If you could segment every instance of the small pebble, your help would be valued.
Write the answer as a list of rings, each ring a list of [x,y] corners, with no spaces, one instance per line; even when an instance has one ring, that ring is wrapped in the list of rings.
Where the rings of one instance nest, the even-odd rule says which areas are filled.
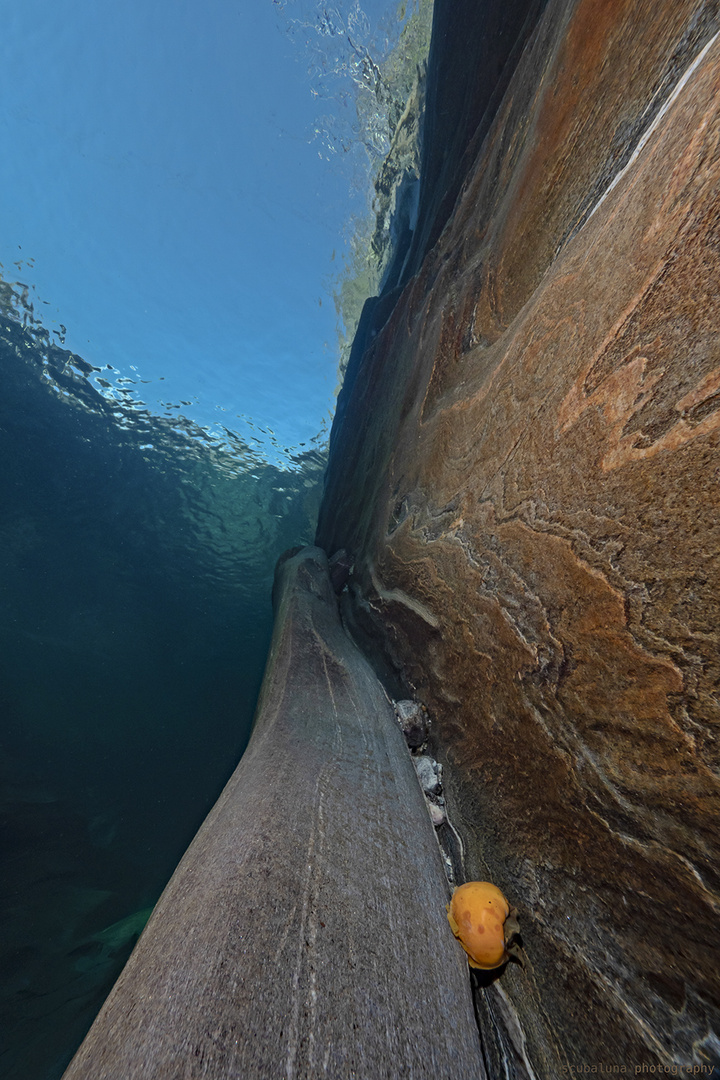
[[[446,813],[444,807],[428,800],[426,800],[428,808],[433,825],[437,828],[444,824],[447,819]]]
[[[401,700],[394,703],[396,717],[404,735],[408,747],[412,750],[418,750],[426,740],[428,735],[429,722],[426,711],[420,704],[411,700]]]
[[[412,758],[421,785],[425,793],[429,795],[437,795],[441,791],[442,783],[442,766],[437,763],[433,758],[425,755],[421,755]]]

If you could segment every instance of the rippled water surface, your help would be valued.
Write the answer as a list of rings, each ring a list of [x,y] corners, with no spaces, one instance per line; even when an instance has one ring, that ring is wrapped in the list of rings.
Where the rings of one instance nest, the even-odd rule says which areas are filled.
[[[112,407],[99,398],[94,410],[64,395],[45,377],[49,366],[32,362],[27,332],[6,321],[0,340],[0,377],[2,381],[0,567],[3,585],[0,601],[2,846],[0,966],[5,1076],[54,1076],[53,1061],[64,1062],[118,971],[171,871],[245,746],[271,628],[268,585],[277,551],[311,538],[324,459],[311,451],[295,473],[256,463],[252,471],[239,469],[228,453],[156,420],[119,427]]]
[[[388,151],[423,48],[423,34],[402,38],[422,10],[426,37],[430,4],[307,0],[99,5],[89,0],[27,0],[3,14],[0,184],[0,1077],[16,1080],[52,1080],[59,1077],[121,968],[165,883],[246,746],[271,631],[270,587],[275,560],[285,548],[313,540],[341,349],[364,296],[380,279],[376,256],[367,253],[371,182]]]

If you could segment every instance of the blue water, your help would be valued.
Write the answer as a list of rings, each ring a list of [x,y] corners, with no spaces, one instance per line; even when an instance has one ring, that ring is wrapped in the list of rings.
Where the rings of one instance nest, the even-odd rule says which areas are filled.
[[[0,970],[0,1076],[9,1080],[52,1080],[60,1076],[128,956],[157,897],[246,746],[272,628],[270,588],[275,561],[284,548],[313,541],[338,373],[338,325],[332,294],[353,234],[352,216],[368,212],[371,169],[388,149],[387,120],[375,98],[366,59],[386,55],[401,27],[393,2],[348,0],[327,9],[313,0],[212,1],[203,6],[175,3],[98,5],[90,0],[25,0],[5,13],[0,59],[2,97],[0,175]],[[358,93],[371,102],[359,116]]]
[[[84,384],[60,350],[47,363],[28,331],[6,318],[0,332],[0,383],[3,393],[0,433],[0,581],[0,837],[3,871],[0,881],[0,1075],[27,1079],[58,1075],[122,966],[141,926],[135,925],[110,946],[98,935],[152,905],[245,747],[271,629],[269,586],[275,556],[288,546],[312,540],[324,458],[310,450],[291,472],[255,462],[251,471],[189,426],[179,430],[161,418],[119,420],[116,407],[72,390]]]

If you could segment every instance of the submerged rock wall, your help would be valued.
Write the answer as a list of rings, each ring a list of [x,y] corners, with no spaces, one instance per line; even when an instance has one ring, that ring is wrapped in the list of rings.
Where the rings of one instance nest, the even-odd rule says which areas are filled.
[[[486,1078],[464,958],[449,929],[444,907],[448,893],[442,858],[410,756],[388,699],[368,664],[343,631],[324,553],[307,547],[280,560],[275,578],[276,626],[250,744],[239,765],[168,884],[124,970],[65,1075],[66,1080],[280,1080],[435,1078]],[[513,1015],[495,1008],[499,1021],[510,1028]]]
[[[719,798],[720,656],[718,652],[720,427],[720,19],[717,2],[682,0],[562,0],[516,6],[503,34],[502,96],[472,91],[473,50],[482,34],[499,34],[486,5],[436,0],[420,215],[404,288],[369,306],[339,405],[317,541],[331,553],[345,547],[355,559],[344,614],[391,690],[420,697],[433,716],[437,755],[445,759],[450,804],[467,845],[467,875],[493,879],[519,909],[527,963],[504,974],[502,987],[522,1019],[528,1070],[546,1078],[577,1064],[720,1066],[719,891]]]

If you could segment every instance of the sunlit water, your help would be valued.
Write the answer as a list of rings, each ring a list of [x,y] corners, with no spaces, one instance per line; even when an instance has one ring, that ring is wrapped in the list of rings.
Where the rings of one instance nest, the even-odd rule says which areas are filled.
[[[319,5],[310,0],[264,0],[279,50],[300,72],[312,123],[275,115],[275,139],[299,140],[323,168],[326,186],[287,212],[288,193],[245,185],[244,198],[257,198],[260,209],[278,204],[279,233],[263,222],[246,242],[264,258],[241,272],[223,262],[200,270],[192,309],[170,250],[155,252],[147,274],[130,270],[137,233],[108,232],[112,255],[89,284],[87,252],[73,262],[73,219],[49,211],[51,187],[70,205],[55,151],[33,155],[31,192],[11,187],[22,175],[4,167],[0,238],[0,745],[0,1076],[11,1080],[53,1080],[60,1076],[132,948],[162,888],[247,744],[272,626],[270,587],[275,560],[286,547],[313,541],[338,357],[332,294],[356,215],[368,210],[370,177],[390,145],[392,116],[408,86],[393,87],[377,65],[390,53],[402,26],[393,3]],[[196,202],[182,189],[194,229],[206,229],[208,250],[236,250],[235,264],[243,261],[243,231],[223,216],[223,198],[210,206],[198,172]],[[41,29],[33,79],[54,84],[53,61],[66,69],[70,5],[61,5],[55,20]],[[8,20],[19,44],[31,13],[39,16],[43,0],[33,0]],[[164,47],[183,53],[191,26],[164,26]],[[230,140],[226,103],[204,122],[222,126],[211,138]],[[76,238],[100,248],[89,218],[77,221]],[[30,123],[34,114],[18,88],[9,108]],[[234,166],[261,170],[248,143]],[[203,21],[203,42],[213,53],[213,19]],[[233,289],[250,293],[248,305],[232,310]],[[345,280],[358,270],[357,250],[345,260]],[[102,159],[102,139],[96,131],[87,152]],[[319,230],[325,239],[310,252],[308,237]],[[148,288],[146,320],[136,305]],[[224,199],[233,184],[227,176],[220,187]],[[300,314],[311,295],[314,314]],[[52,305],[64,301],[76,319]],[[83,47],[92,64],[91,38]]]

